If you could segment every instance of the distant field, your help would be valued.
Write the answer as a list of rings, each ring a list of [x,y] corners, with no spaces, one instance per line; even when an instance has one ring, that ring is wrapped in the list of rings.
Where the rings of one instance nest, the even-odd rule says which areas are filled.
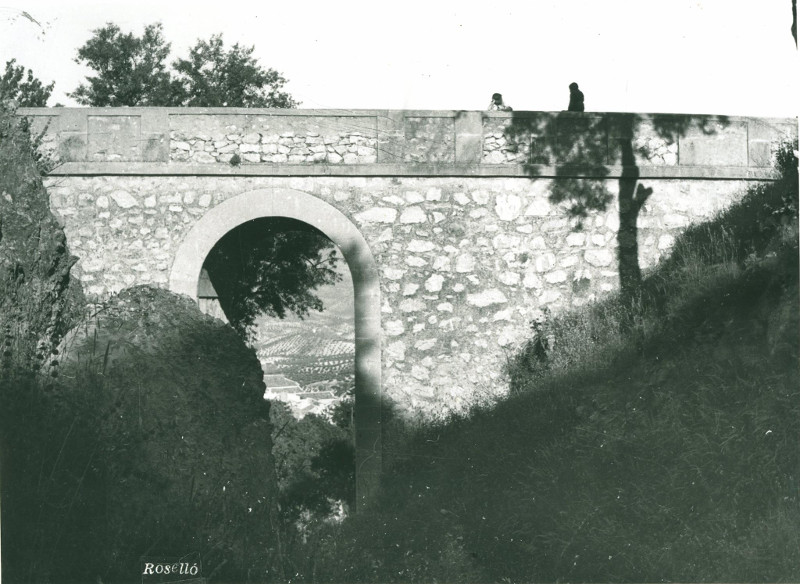
[[[352,283],[345,267],[341,272],[344,280],[337,285],[323,288],[317,292],[326,309],[321,313],[312,312],[304,320],[292,315],[282,319],[264,317],[259,321],[255,339],[252,344],[266,373],[280,373],[304,386],[319,382],[340,382],[335,385],[344,392],[354,374],[354,354],[355,350],[353,316]]]
[[[273,370],[282,374],[297,382],[304,387],[312,383],[325,382],[341,382],[353,376],[353,355],[340,355],[333,358],[320,358],[300,356],[283,356],[268,360],[268,364]]]
[[[258,356],[263,359],[282,356],[295,355],[315,356],[324,357],[343,354],[352,356],[354,352],[354,342],[350,340],[343,340],[339,338],[332,338],[326,335],[322,336],[313,332],[299,331],[281,335],[275,338],[262,341],[257,350]]]

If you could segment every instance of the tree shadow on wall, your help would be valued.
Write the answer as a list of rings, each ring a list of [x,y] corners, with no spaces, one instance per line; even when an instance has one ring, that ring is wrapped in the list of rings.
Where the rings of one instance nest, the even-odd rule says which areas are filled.
[[[609,189],[609,178],[613,171],[618,174],[617,187],[619,227],[617,231],[617,253],[620,287],[624,297],[632,297],[639,288],[642,280],[639,258],[637,222],[640,212],[654,191],[640,183],[640,165],[675,166],[678,162],[678,140],[690,133],[713,135],[729,125],[727,116],[696,116],[673,114],[642,115],[633,113],[535,112],[513,112],[510,118],[496,118],[504,125],[502,136],[486,162],[512,162],[521,164],[529,177],[553,176],[548,200],[563,209],[573,221],[573,228],[580,231],[591,212],[603,212],[613,205],[613,195]]]

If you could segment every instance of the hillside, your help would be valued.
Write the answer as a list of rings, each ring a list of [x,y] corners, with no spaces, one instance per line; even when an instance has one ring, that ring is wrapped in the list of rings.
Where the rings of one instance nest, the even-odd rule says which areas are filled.
[[[513,395],[503,403],[419,432],[405,443],[395,437],[386,457],[391,463],[380,500],[370,510],[323,534],[298,562],[298,571],[313,581],[482,582],[595,581],[797,581],[800,576],[800,500],[797,493],[800,476],[800,376],[798,372],[798,293],[797,161],[791,150],[782,150],[784,181],[752,189],[739,205],[705,225],[690,230],[676,244],[672,257],[648,275],[639,298],[629,301],[614,297],[575,313],[537,323],[526,349],[509,365]]]
[[[268,389],[265,398],[285,401],[295,416],[302,417],[308,413],[323,414],[353,390],[355,346],[352,279],[345,263],[342,259],[337,269],[342,278],[338,284],[320,287],[316,292],[323,302],[324,310],[320,312],[311,312],[302,319],[291,313],[282,319],[263,316],[256,320],[255,334],[251,342],[261,363]],[[280,374],[299,384],[302,390],[292,393],[270,391],[269,375]]]

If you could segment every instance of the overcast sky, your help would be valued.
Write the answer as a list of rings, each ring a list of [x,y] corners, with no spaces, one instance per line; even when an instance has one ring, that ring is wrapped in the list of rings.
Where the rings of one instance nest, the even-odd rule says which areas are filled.
[[[791,0],[483,0],[408,0],[395,2],[327,0],[241,2],[236,0],[107,2],[35,0],[0,0],[0,64],[13,57],[44,81],[57,83],[50,104],[76,105],[65,93],[72,91],[89,71],[74,62],[77,48],[89,38],[92,30],[111,22],[140,35],[146,23],[161,22],[174,56],[184,56],[196,41],[222,31],[226,44],[254,45],[260,64],[276,69],[289,79],[286,89],[307,108],[378,109],[485,109],[493,92],[502,92],[506,102],[518,110],[565,110],[569,83],[577,80],[585,94],[587,111],[671,112],[769,116],[796,116],[798,112],[798,54],[790,32]],[[22,9],[43,25],[43,29],[19,14]]]

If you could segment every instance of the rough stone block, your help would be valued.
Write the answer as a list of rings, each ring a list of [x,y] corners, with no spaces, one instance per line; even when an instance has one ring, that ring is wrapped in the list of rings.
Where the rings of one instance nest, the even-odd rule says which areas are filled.
[[[89,160],[98,161],[142,161],[141,142],[141,118],[137,115],[127,115],[95,116],[91,115],[87,117],[88,131],[88,139],[87,143]]]
[[[598,250],[588,250],[584,252],[584,260],[592,266],[603,267],[611,265],[614,261],[614,257],[612,253],[605,249],[600,249]]]
[[[529,205],[525,211],[524,216],[536,216],[543,217],[549,215],[551,211],[552,207],[550,203],[546,199],[542,198],[537,198]]]
[[[425,289],[430,292],[439,292],[442,288],[444,277],[438,274],[434,274],[428,278],[425,282]]]
[[[497,197],[495,203],[495,211],[500,219],[504,221],[511,221],[517,218],[520,214],[522,210],[522,200],[517,195],[501,193]]]
[[[425,223],[427,220],[426,214],[421,207],[416,206],[404,209],[400,217],[400,222],[406,224],[412,224]]]
[[[768,141],[758,141],[750,139],[748,150],[749,166],[760,167],[768,167],[772,166],[772,144]]]
[[[606,164],[608,159],[608,137],[605,117],[565,112],[557,118],[557,135],[555,147],[555,161],[561,164],[586,164],[593,165]]]
[[[507,298],[499,289],[490,289],[478,293],[466,295],[468,304],[481,308],[496,304],[500,304],[508,302]]]
[[[128,192],[120,190],[112,192],[110,196],[119,207],[123,209],[127,209],[139,205],[137,199]]]
[[[424,240],[413,240],[408,243],[406,248],[408,252],[417,253],[422,253],[432,251],[435,247],[434,243]],[[401,220],[402,223],[402,217]]]
[[[679,141],[679,162],[681,166],[693,165],[698,166],[748,166],[748,153],[747,122],[717,122],[705,124],[702,128],[692,127]]]
[[[463,112],[456,116],[454,124],[455,138],[455,162],[462,164],[472,164],[480,162],[482,155],[483,127],[482,112]]]
[[[57,154],[60,161],[67,162],[81,162],[86,160],[88,151],[86,133],[80,133],[61,132],[59,136]]]
[[[169,137],[162,133],[147,134],[142,136],[142,150],[141,159],[145,162],[169,162]]]
[[[457,257],[455,267],[455,271],[458,273],[468,273],[474,271],[475,267],[475,261],[474,257],[470,254],[462,254]]]
[[[383,326],[384,333],[389,337],[402,335],[405,330],[404,324],[402,320],[394,320],[390,321],[387,321]]]
[[[404,121],[404,140],[403,159],[412,162],[455,162],[455,134],[454,119],[450,117],[406,117]]]
[[[397,210],[392,208],[381,207],[378,207],[361,212],[355,215],[356,220],[363,223],[390,223],[394,222],[397,216]]]

